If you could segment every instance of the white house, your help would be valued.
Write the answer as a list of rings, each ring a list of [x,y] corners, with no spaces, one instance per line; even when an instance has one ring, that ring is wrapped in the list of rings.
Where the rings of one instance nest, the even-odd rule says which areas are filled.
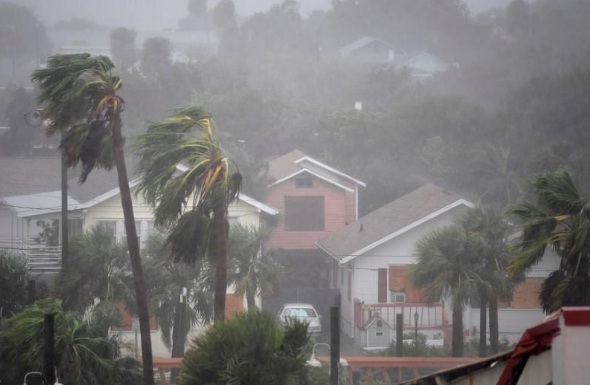
[[[332,257],[332,287],[339,289],[341,294],[342,330],[360,343],[367,340],[367,322],[377,313],[394,329],[397,314],[403,314],[403,329],[408,332],[413,332],[417,329],[428,337],[432,345],[439,345],[443,340],[449,341],[450,312],[446,303],[427,303],[422,292],[411,285],[407,278],[408,265],[415,263],[415,243],[434,230],[450,224],[467,213],[474,205],[461,197],[431,184],[426,184],[373,212],[318,242],[318,247]],[[511,303],[499,303],[499,320],[500,338],[515,342],[523,331],[543,319],[544,315],[538,303],[538,294],[543,280],[554,270],[558,269],[558,258],[549,253],[540,263],[527,273],[526,281],[516,286]],[[467,339],[477,337],[479,324],[479,309],[468,306],[464,313],[464,332]],[[371,342],[380,340],[372,337]]]

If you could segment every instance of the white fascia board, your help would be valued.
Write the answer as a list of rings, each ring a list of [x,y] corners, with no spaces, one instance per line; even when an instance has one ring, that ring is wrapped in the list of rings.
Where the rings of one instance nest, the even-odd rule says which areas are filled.
[[[279,180],[269,185],[268,187],[272,187],[281,183],[298,175],[302,173],[307,173],[312,175],[320,179],[325,181],[330,184],[334,185],[348,192],[354,192],[354,190],[350,188],[333,181],[323,176],[313,172],[307,169],[302,169],[298,171]]]
[[[270,215],[275,215],[279,214],[279,211],[248,196],[242,193],[239,193],[238,199],[243,202],[252,206]]]
[[[366,187],[365,183],[339,171],[333,168],[314,159],[307,156],[306,156],[299,159],[293,163],[298,164],[303,161],[306,160],[327,170],[335,174],[343,177],[352,181],[357,184],[363,186],[361,187]]]
[[[385,243],[398,236],[403,234],[440,215],[460,205],[464,205],[470,208],[472,208],[476,206],[472,203],[463,199],[460,199],[412,223],[377,241],[353,253],[349,256],[343,259],[341,263],[346,263]]]
[[[75,205],[70,210],[87,209],[103,202],[108,199],[120,194],[119,186],[88,201],[81,204]],[[139,184],[139,178],[129,182],[129,187],[132,188]]]

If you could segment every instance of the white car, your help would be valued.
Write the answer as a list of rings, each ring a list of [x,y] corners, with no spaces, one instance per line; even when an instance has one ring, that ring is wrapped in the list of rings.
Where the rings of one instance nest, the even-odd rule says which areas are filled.
[[[320,335],[322,330],[321,323],[321,317],[316,310],[313,305],[305,303],[288,303],[282,307],[278,314],[279,322],[284,325],[288,319],[296,319],[308,323],[308,333],[314,336]]]

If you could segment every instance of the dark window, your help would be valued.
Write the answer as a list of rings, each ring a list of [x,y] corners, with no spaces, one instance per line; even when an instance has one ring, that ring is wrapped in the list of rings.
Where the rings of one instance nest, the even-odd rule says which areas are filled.
[[[285,199],[285,231],[324,231],[324,196],[319,196],[291,197],[287,196]]]
[[[295,184],[296,188],[312,188],[313,186],[313,182],[312,178],[306,177],[302,177],[300,178],[296,178],[295,180]]]

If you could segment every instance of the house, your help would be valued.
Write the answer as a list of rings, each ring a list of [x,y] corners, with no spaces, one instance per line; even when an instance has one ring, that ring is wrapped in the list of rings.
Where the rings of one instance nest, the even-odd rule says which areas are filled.
[[[50,245],[38,238],[43,228],[41,222],[51,225],[55,224],[58,232],[61,227],[61,169],[59,156],[48,158],[0,158],[0,247],[23,252],[31,257],[33,251],[52,247],[55,255],[59,255],[61,237],[57,236]],[[69,230],[72,235],[79,234],[96,225],[107,226],[118,239],[125,237],[124,218],[120,200],[116,170],[110,172],[100,169],[95,169],[84,184],[78,183],[76,171],[68,179],[68,214]],[[278,214],[277,210],[241,193],[239,198],[230,204],[228,216],[230,222],[258,226],[263,215],[274,216]],[[136,194],[138,181],[133,179],[130,183],[132,194],[136,226],[141,245],[151,233],[155,230],[152,209],[144,200],[141,194]],[[55,259],[53,269],[44,266],[45,271],[59,270],[59,259]]]
[[[318,247],[332,257],[331,287],[339,289],[342,300],[342,330],[359,341],[364,329],[364,325],[374,312],[378,312],[395,330],[395,314],[403,314],[403,328],[410,331],[416,328],[426,335],[430,345],[441,345],[441,339],[448,341],[449,310],[446,303],[433,304],[426,303],[422,292],[412,287],[407,278],[408,265],[414,263],[415,242],[438,228],[448,225],[465,214],[474,205],[465,199],[431,184],[426,184],[373,212],[318,242]],[[500,338],[514,344],[525,329],[541,321],[545,316],[538,301],[538,297],[542,283],[548,275],[559,267],[559,258],[549,250],[540,262],[526,273],[525,279],[514,288],[512,301],[499,303],[498,315]],[[474,305],[465,307],[463,319],[465,338],[478,338],[480,309]]]
[[[585,352],[590,341],[590,307],[564,307],[548,317],[538,324],[526,330],[513,350],[472,363],[441,371],[405,382],[401,385],[424,385],[455,384],[459,385],[478,384],[484,385],[533,384],[547,385],[554,384],[582,385],[587,383],[587,357]]]
[[[405,68],[409,70],[413,79],[421,79],[431,77],[436,74],[447,71],[450,67],[448,63],[437,57],[427,52],[422,51],[406,52],[395,48],[390,44],[382,40],[370,37],[363,37],[339,49],[340,57],[356,60],[363,63],[374,64],[380,64],[398,69]]]
[[[332,257],[331,287],[339,288],[341,295],[341,314],[342,330],[351,337],[358,339],[360,332],[370,313],[377,311],[394,329],[396,314],[401,312],[404,316],[404,329],[414,330],[416,313],[421,332],[428,332],[428,337],[433,338],[443,332],[447,322],[445,307],[441,304],[427,304],[422,293],[411,286],[407,278],[408,265],[414,262],[414,249],[416,241],[437,228],[451,223],[456,219],[464,215],[473,204],[432,184],[426,184],[365,216],[318,242],[318,247]]]
[[[48,279],[61,269],[61,189],[61,162],[59,157],[47,158],[0,158],[0,247],[23,253],[28,259],[32,272],[40,279]],[[71,235],[79,234],[96,225],[103,225],[110,229],[115,237],[122,240],[125,236],[124,219],[118,185],[116,171],[107,172],[101,169],[94,169],[84,185],[77,182],[78,172],[68,173],[68,227]],[[237,200],[231,203],[228,210],[229,223],[258,226],[263,219],[276,216],[279,211],[244,194],[240,194]],[[130,182],[137,231],[141,245],[155,229],[152,209],[144,200],[141,194],[136,194],[138,179]],[[228,288],[226,303],[226,314],[231,315],[246,308],[245,297],[233,293],[233,288]],[[133,341],[132,318],[128,313],[124,318],[127,322],[117,331],[128,341]],[[168,351],[162,344],[154,323],[153,335],[154,355],[169,355]],[[41,236],[43,231],[48,225],[54,235],[48,239]]]
[[[392,64],[395,60],[395,50],[393,46],[382,40],[365,36],[339,49],[340,56],[346,58],[350,58],[365,63],[371,63]]]
[[[277,209],[281,214],[270,238],[269,245],[281,258],[288,271],[286,284],[320,287],[327,287],[327,271],[324,255],[317,250],[316,242],[354,222],[358,217],[358,196],[360,187],[365,187],[365,183],[327,165],[298,150],[294,150],[269,162],[269,175],[271,182],[267,189],[266,204]]]

